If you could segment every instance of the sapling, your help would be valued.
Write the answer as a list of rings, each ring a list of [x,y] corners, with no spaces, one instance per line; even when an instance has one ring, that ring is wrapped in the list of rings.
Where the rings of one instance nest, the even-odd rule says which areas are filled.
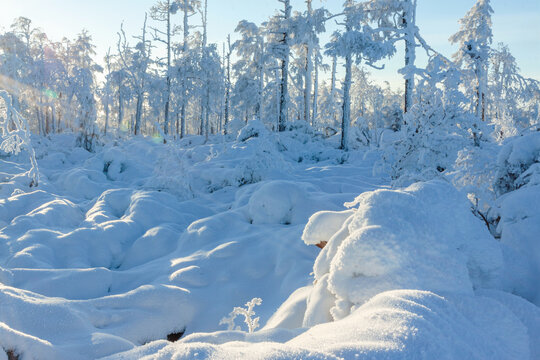
[[[235,307],[228,317],[224,317],[220,322],[219,325],[227,325],[229,330],[241,330],[240,326],[236,327],[234,322],[235,318],[239,315],[244,315],[244,322],[247,324],[249,333],[254,333],[255,329],[259,327],[259,317],[252,317],[255,315],[255,311],[253,310],[256,305],[261,305],[263,299],[259,298],[253,298],[252,300],[247,302],[245,305],[246,308],[240,307]]]

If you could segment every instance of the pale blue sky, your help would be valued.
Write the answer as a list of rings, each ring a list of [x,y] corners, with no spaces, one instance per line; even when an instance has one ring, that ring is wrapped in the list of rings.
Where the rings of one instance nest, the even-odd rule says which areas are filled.
[[[83,28],[90,30],[96,45],[100,60],[109,46],[114,49],[117,37],[117,32],[122,21],[128,34],[136,34],[142,25],[144,14],[155,0],[1,0],[0,13],[0,27],[8,28],[14,18],[18,16],[26,16],[33,20],[35,26],[41,27],[53,40],[60,40],[62,36],[73,37]],[[492,0],[492,6],[495,11],[493,22],[494,42],[504,42],[509,45],[524,75],[540,79],[540,0]],[[455,50],[448,42],[448,37],[458,30],[458,21],[474,3],[476,0],[419,0],[417,19],[422,35],[432,47],[448,56]],[[259,23],[267,19],[281,4],[276,0],[209,0],[209,41],[221,43],[228,33],[233,33],[236,24],[243,19]],[[401,66],[402,57],[398,54],[394,60],[389,61],[384,71],[372,71],[374,77],[380,81],[389,80],[393,85],[402,83],[400,77],[396,72]],[[314,0],[314,6],[323,4],[332,11],[337,11],[341,8],[342,0]],[[294,10],[304,10],[305,6],[304,0],[292,0]],[[180,23],[181,19],[178,15],[175,20]],[[194,16],[193,21],[199,22]],[[330,30],[335,26],[331,25]]]

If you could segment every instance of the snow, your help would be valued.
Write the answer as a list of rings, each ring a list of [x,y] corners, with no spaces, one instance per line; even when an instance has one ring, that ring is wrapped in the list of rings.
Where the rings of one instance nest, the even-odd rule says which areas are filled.
[[[508,193],[499,198],[491,211],[490,216],[500,218],[496,229],[500,236],[503,247],[507,265],[504,274],[504,282],[506,290],[519,295],[540,306],[540,262],[540,214],[538,214],[538,205],[540,201],[540,185],[532,185],[523,187]]]
[[[536,186],[526,186],[503,196],[499,204],[501,241],[495,240],[482,222],[472,214],[467,197],[443,180],[413,184],[408,188],[389,190],[390,178],[372,171],[380,155],[377,151],[344,153],[337,149],[336,139],[325,139],[300,126],[276,136],[258,122],[251,122],[234,136],[209,138],[191,137],[164,145],[142,137],[109,141],[91,153],[75,146],[74,135],[64,134],[34,142],[40,174],[39,188],[29,188],[22,176],[30,165],[23,155],[0,159],[2,177],[0,207],[0,347],[21,355],[21,359],[249,359],[460,358],[497,359],[538,358],[539,314],[537,306],[511,293],[516,292],[531,301],[537,259],[526,252],[538,252],[534,238]],[[263,299],[250,316],[260,318],[261,328],[253,332],[226,329],[219,321],[232,311],[255,298]],[[175,344],[165,340],[169,334],[186,332]],[[235,325],[247,330],[238,318]],[[326,244],[323,250],[313,245]]]
[[[174,344],[159,343],[159,350],[149,346],[108,358],[109,360],[134,358],[155,359],[191,359],[195,358],[244,359],[350,359],[365,357],[376,359],[431,358],[460,359],[500,359],[529,358],[527,329],[510,310],[497,301],[485,296],[440,296],[431,292],[414,290],[394,290],[379,294],[357,309],[347,318],[296,331],[266,330],[253,334],[227,331],[189,336]]]

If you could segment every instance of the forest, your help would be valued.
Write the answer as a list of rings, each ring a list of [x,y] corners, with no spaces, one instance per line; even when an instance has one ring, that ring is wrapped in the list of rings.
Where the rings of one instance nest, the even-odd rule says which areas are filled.
[[[0,360],[114,359],[540,359],[540,213],[540,80],[523,75],[509,45],[493,37],[494,0],[470,0],[470,9],[455,21],[455,32],[448,39],[455,52],[448,57],[427,42],[417,20],[418,0],[343,0],[338,12],[329,10],[322,1],[275,0],[275,10],[261,24],[242,19],[234,29],[223,29],[221,43],[209,42],[209,13],[214,10],[208,0],[157,0],[140,19],[139,33],[128,33],[120,22],[103,59],[98,58],[91,31],[83,30],[74,38],[52,39],[28,17],[20,16],[0,29]],[[398,87],[376,77],[393,60],[402,65],[394,75]]]

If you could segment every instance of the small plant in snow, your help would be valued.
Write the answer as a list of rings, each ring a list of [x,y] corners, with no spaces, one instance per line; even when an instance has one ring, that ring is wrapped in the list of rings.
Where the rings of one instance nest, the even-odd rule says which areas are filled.
[[[247,324],[249,333],[254,333],[255,329],[259,327],[259,317],[253,318],[256,312],[252,309],[257,305],[261,305],[263,299],[259,298],[254,298],[245,304],[245,308],[239,307],[235,307],[228,317],[224,317],[220,322],[219,325],[227,325],[229,330],[241,330],[240,326],[235,326],[235,318],[239,315],[244,315],[244,322]]]

